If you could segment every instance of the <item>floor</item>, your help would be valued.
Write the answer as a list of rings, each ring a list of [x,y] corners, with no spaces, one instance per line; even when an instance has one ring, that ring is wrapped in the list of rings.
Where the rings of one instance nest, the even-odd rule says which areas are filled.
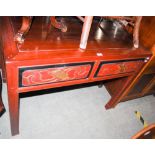
[[[106,138],[111,139],[125,139],[129,138],[143,127],[139,120],[135,116],[134,111],[136,110],[140,111],[143,115],[144,119],[150,124],[155,122],[155,100],[154,96],[149,96],[134,100],[125,102],[123,104],[119,104],[115,109],[109,110],[105,110],[104,106],[110,97],[108,93],[104,87],[98,88],[96,85],[87,87],[65,90],[50,90],[42,94],[34,95],[29,94],[26,96],[21,98],[20,113],[20,134],[16,136],[12,137],[10,131],[9,118],[7,98],[7,91],[6,84],[3,84],[3,99],[5,104],[6,110],[4,114],[0,119],[0,138],[48,138],[52,138],[84,139]]]

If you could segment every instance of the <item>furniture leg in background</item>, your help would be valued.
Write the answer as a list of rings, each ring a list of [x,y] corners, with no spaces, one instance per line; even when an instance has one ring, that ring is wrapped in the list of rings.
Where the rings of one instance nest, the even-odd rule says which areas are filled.
[[[136,16],[135,19],[136,17],[135,24],[133,30],[133,44],[135,48],[138,48],[139,46],[139,33],[140,25],[142,18],[142,16]]]
[[[62,22],[60,21],[59,23],[56,19],[55,16],[51,16],[50,19],[50,24],[56,28],[61,30],[63,32],[67,32],[67,26]]]
[[[138,48],[139,46],[139,34],[140,26],[142,18],[142,16],[129,17],[125,16],[103,16],[102,18],[112,19],[120,21],[121,25],[123,25],[123,27],[127,29],[127,25],[131,27],[132,27],[133,42],[133,46],[134,48]]]
[[[27,33],[29,32],[31,25],[33,17],[31,16],[23,16],[22,19],[22,24],[20,29],[15,36],[14,39],[17,43],[22,44],[24,42],[24,38]],[[56,19],[55,16],[51,16],[50,19],[50,25],[49,25],[51,28],[51,25],[56,28],[61,30],[62,32],[66,32],[67,30],[67,26],[62,22],[60,21],[59,23]]]
[[[84,24],[83,25],[81,37],[80,44],[80,48],[82,49],[86,49],[88,39],[90,30],[91,29],[91,25],[93,20],[93,16],[86,16],[84,19]]]
[[[21,44],[24,42],[24,37],[28,32],[30,28],[32,20],[32,17],[30,16],[23,16],[22,19],[22,24],[20,29],[15,36],[14,40],[18,43]]]

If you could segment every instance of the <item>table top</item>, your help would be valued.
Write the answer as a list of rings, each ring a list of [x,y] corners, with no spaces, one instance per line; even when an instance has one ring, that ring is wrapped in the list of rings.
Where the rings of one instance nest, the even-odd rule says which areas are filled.
[[[7,50],[5,50],[6,59],[13,61],[37,60],[41,60],[49,58],[56,59],[60,59],[62,60],[68,58],[84,58],[93,60],[100,59],[110,60],[121,59],[144,58],[148,56],[151,56],[151,52],[140,46],[138,49],[133,48],[132,35],[122,28],[122,27],[116,20],[112,21],[108,20],[103,20],[99,27],[100,18],[95,16],[92,26],[88,40],[87,48],[85,50],[81,50],[79,47],[82,28],[83,23],[75,17],[58,17],[57,19],[62,21],[68,28],[67,32],[61,32],[59,29],[52,27],[48,33],[47,28],[47,17],[34,17],[32,23],[30,30],[26,36],[25,35],[25,40],[23,44],[15,44],[14,39],[11,43],[18,47],[17,48],[13,47],[18,51],[12,56],[12,52],[7,52],[11,49],[8,47],[10,43],[7,43]],[[21,17],[11,17],[13,32],[14,36],[20,28],[21,24]],[[6,41],[8,37],[6,34]],[[3,29],[6,30],[5,26]]]
[[[53,27],[52,26],[50,32],[47,32],[47,26],[46,21],[49,17],[34,17],[32,23],[30,30],[26,36],[25,38],[25,42],[21,45],[17,46],[19,47],[19,51],[44,51],[69,50],[78,49],[79,47],[80,39],[82,30],[82,26],[83,24],[80,20],[75,17],[62,17],[57,19],[60,20],[66,25],[68,29],[67,32],[62,32],[58,29]],[[90,49],[95,49],[116,48],[132,48],[132,38],[122,27],[118,22],[114,22],[107,20],[103,20],[100,25],[99,27],[99,24],[100,20],[98,19],[94,19],[93,22],[89,36],[87,50]],[[14,24],[14,31],[17,32],[21,25],[21,19],[18,17],[12,19]]]

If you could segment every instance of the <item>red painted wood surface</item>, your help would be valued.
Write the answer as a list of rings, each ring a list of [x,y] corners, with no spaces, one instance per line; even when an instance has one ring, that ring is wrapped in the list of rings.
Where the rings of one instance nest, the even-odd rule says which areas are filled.
[[[91,65],[85,65],[81,66],[73,66],[67,67],[49,68],[44,69],[28,70],[24,71],[22,75],[22,85],[25,86],[37,85],[40,84],[51,83],[65,81],[73,80],[82,79],[87,77],[90,71],[91,67]]]
[[[142,60],[140,63],[140,61],[137,61],[133,62],[120,62],[122,63],[118,62],[119,63],[102,64],[102,65],[97,75],[98,77],[103,76],[107,76],[117,74],[128,72],[132,72],[137,70],[137,68],[142,64]]]
[[[135,71],[137,68],[138,65],[140,67],[142,65],[142,61],[138,61],[136,62],[126,62],[124,63],[125,67],[125,71],[130,72],[131,71]]]

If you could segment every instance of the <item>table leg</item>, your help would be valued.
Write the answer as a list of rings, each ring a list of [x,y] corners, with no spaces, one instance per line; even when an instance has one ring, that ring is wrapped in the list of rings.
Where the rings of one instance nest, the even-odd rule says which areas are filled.
[[[9,109],[10,117],[11,131],[13,137],[14,135],[19,134],[19,97],[18,93],[14,90],[8,90],[8,95]]]
[[[11,132],[13,136],[17,134],[19,134],[19,101],[18,84],[18,70],[17,68],[12,65],[14,64],[7,64],[6,69],[7,74],[6,74],[7,76],[7,80],[6,78],[7,84],[8,98],[8,102],[10,118]]]
[[[129,85],[132,81],[134,77],[133,76],[129,76],[129,78],[128,76],[123,86],[122,85],[122,89],[121,87],[120,90],[115,93],[111,98],[110,100],[105,106],[106,109],[110,109],[115,107],[122,99],[128,92],[130,90],[127,90]]]
[[[103,83],[99,83],[98,86],[98,88],[102,88],[103,87]]]

